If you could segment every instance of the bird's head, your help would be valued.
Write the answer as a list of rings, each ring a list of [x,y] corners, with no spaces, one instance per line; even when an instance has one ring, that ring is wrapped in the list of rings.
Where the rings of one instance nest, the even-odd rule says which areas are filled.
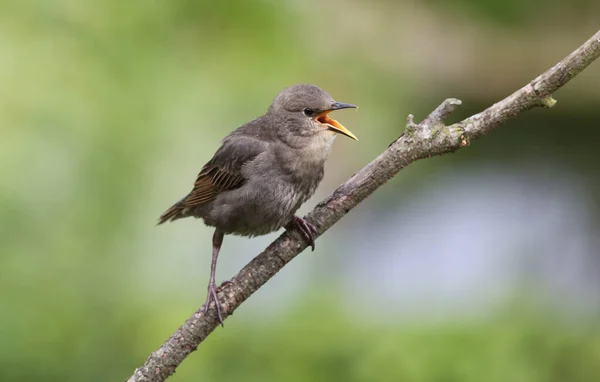
[[[357,106],[346,103],[337,102],[327,93],[315,85],[302,84],[290,87],[280,92],[273,102],[269,109],[268,114],[274,115],[278,115],[286,119],[286,131],[296,136],[307,137],[314,137],[323,134],[341,134],[358,141],[357,137],[336,120],[330,118],[329,113],[336,110],[351,108],[357,108]]]

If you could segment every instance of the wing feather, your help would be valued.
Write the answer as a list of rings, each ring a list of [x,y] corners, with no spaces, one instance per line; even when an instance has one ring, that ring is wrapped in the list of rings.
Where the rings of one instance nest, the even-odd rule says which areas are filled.
[[[252,136],[238,135],[233,139],[234,135],[230,135],[224,140],[222,145],[211,160],[203,167],[197,177],[191,192],[161,215],[158,224],[191,215],[194,208],[214,200],[218,194],[224,191],[236,189],[240,187],[246,182],[246,178],[242,175],[242,167],[253,160],[268,148],[268,142],[256,138]]]

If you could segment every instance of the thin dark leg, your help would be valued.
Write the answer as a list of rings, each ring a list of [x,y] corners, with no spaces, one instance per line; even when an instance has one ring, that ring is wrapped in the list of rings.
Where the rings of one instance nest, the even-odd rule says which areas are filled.
[[[294,216],[290,222],[285,226],[286,230],[297,229],[308,242],[313,252],[315,248],[315,244],[314,240],[317,233],[316,227],[304,219],[297,216]]]
[[[208,312],[211,300],[215,302],[215,306],[220,324],[224,326],[219,302],[217,296],[217,289],[215,281],[217,260],[220,249],[223,241],[224,235],[222,232],[217,229],[214,233],[212,241],[213,245],[212,259],[211,266],[210,278],[208,288],[208,294],[207,299],[205,303],[205,313]]]

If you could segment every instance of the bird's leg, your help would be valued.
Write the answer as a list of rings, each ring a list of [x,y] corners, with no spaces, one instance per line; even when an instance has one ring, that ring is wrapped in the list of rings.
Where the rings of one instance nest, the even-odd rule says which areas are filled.
[[[222,232],[217,229],[214,233],[212,240],[213,246],[212,258],[211,267],[210,278],[208,288],[208,295],[205,304],[204,313],[208,312],[211,300],[215,302],[215,306],[220,324],[224,327],[219,301],[217,295],[217,289],[215,281],[216,269],[217,262],[218,256],[223,240],[224,236],[223,232]]]
[[[315,244],[314,240],[317,233],[316,227],[304,219],[294,215],[290,222],[285,226],[286,230],[296,229],[299,230],[302,235],[308,242],[313,252],[315,248]]]

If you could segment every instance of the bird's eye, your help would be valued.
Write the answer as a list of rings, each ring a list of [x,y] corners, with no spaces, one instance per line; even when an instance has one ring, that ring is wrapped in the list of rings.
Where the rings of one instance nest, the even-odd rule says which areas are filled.
[[[310,117],[314,116],[315,112],[314,110],[309,108],[305,108],[303,111],[305,115]]]

